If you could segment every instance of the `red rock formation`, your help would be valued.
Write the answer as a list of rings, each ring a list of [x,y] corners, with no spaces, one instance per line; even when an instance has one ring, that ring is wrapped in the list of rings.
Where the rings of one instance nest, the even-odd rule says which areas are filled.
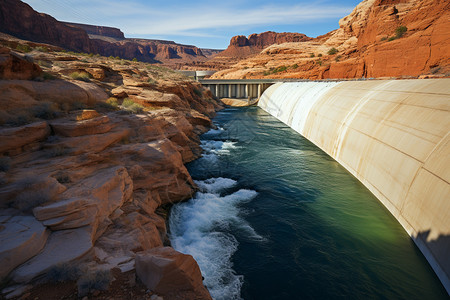
[[[39,76],[42,71],[40,67],[32,62],[28,61],[19,55],[13,52],[6,48],[0,47],[0,79],[25,79],[29,80]]]
[[[450,2],[443,0],[365,0],[360,3],[351,14],[340,20],[340,28],[310,41],[273,45],[268,47],[255,56],[242,61],[231,69],[219,72],[212,76],[216,78],[303,78],[316,79],[333,78],[390,77],[449,76],[450,68]],[[233,40],[238,45],[250,44],[250,37],[248,43],[240,37]],[[328,54],[333,47],[339,51],[334,54]],[[396,33],[398,29],[404,26],[405,32]],[[249,46],[235,47],[233,49],[248,49]],[[285,67],[280,71],[276,69],[281,66]],[[221,56],[227,54],[228,48]]]
[[[96,35],[115,38],[120,39],[125,39],[124,33],[119,29],[117,28],[109,27],[105,26],[101,26],[82,24],[77,23],[63,22],[65,24],[71,27],[79,28],[85,31],[90,35]]]
[[[17,0],[6,0],[0,2],[0,31],[27,40],[59,46],[69,50],[88,53],[96,53],[105,56],[112,56],[130,60],[135,58],[141,61],[153,63],[163,63],[173,66],[177,64],[195,61],[206,61],[208,56],[215,54],[216,50],[206,49],[206,57],[201,49],[194,46],[178,44],[172,41],[137,39],[125,39],[123,33],[117,28],[60,22],[48,15],[34,11],[29,5]],[[93,38],[88,38],[90,33]]]
[[[33,41],[46,43],[63,47],[64,48],[88,53],[92,51],[89,38],[86,32],[81,29],[70,27],[45,14],[40,14],[33,10],[29,5],[17,0],[4,0],[0,2],[0,31],[21,38]]]
[[[278,33],[270,31],[257,34],[252,34],[247,38],[241,35],[232,37],[230,41],[230,45],[227,49],[220,53],[220,57],[244,58],[260,52],[261,50],[270,45],[283,43],[290,42],[298,42],[311,40],[312,39],[303,34],[299,33]]]

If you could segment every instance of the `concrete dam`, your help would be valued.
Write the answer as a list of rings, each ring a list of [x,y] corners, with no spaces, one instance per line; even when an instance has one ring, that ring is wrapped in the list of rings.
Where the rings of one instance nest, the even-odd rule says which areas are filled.
[[[406,230],[427,259],[448,292],[450,291],[450,102],[450,79],[426,79],[424,80],[383,80],[336,82],[294,82],[276,83],[266,89],[260,99],[258,106],[283,122],[308,139],[337,161],[368,188],[384,205]]]

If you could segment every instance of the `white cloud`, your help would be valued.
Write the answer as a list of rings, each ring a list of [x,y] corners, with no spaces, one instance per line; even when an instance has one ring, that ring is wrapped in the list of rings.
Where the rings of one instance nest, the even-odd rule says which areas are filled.
[[[219,4],[213,2],[209,5],[185,1],[183,5],[179,4],[174,4],[162,7],[149,2],[145,4],[134,1],[102,0],[27,0],[28,3],[37,9],[47,6],[47,10],[58,19],[65,20],[118,27],[128,35],[180,35],[198,37],[215,37],[210,31],[215,30],[224,30],[245,27],[249,28],[268,24],[272,26],[298,24],[331,18],[341,17],[349,13],[353,9],[349,7],[331,6],[322,2],[314,3],[307,5],[278,5],[247,7],[241,8],[239,4],[230,5],[225,3]]]

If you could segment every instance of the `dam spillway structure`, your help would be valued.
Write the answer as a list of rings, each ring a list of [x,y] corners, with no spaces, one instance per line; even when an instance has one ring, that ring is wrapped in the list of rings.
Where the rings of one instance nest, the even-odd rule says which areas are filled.
[[[385,80],[330,82],[295,82],[275,83],[262,94],[258,106],[289,126],[316,145],[338,162],[367,187],[383,204],[399,222],[411,237],[422,252],[441,281],[448,293],[450,292],[450,85],[450,79],[425,79],[421,80]]]

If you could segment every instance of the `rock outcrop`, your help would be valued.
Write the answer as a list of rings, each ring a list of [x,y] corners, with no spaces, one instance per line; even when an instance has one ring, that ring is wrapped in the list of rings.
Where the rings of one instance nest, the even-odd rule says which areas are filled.
[[[5,0],[0,3],[0,31],[16,37],[36,42],[45,43],[62,47],[62,48],[79,52],[99,54],[105,56],[118,57],[131,60],[135,58],[141,61],[153,63],[162,63],[174,67],[186,62],[205,61],[212,55],[216,54],[218,50],[206,49],[204,54],[200,48],[194,46],[178,44],[172,41],[139,39],[125,39],[120,29],[110,27],[61,22],[48,15],[34,11],[30,6],[18,0]]]
[[[69,265],[88,274],[106,271],[121,279],[134,271],[136,253],[167,245],[168,241],[165,219],[168,207],[173,203],[187,199],[195,192],[196,186],[184,164],[202,155],[198,135],[206,131],[212,124],[209,118],[220,106],[200,84],[170,70],[142,63],[114,64],[118,60],[58,52],[50,49],[44,52],[34,51],[28,53],[30,59],[41,59],[43,71],[53,77],[36,80],[0,80],[0,90],[2,94],[0,113],[0,261],[5,263],[0,276],[8,279],[8,287],[1,291],[5,297],[18,296],[40,280],[51,280],[48,275],[59,271]],[[203,286],[201,291],[180,290],[176,297],[201,294],[206,299],[210,299],[207,291]],[[21,45],[25,41],[14,40]],[[187,279],[193,274],[185,273]]]
[[[202,282],[202,276],[199,268],[192,256],[180,253],[169,247],[157,248],[136,254],[136,272],[139,277],[149,289],[161,295],[166,299],[179,299],[180,296],[186,299],[212,299]]]
[[[5,79],[9,79],[30,80],[35,78],[41,75],[42,70],[38,65],[30,61],[18,54],[9,50],[8,48],[2,47],[0,45],[0,80]]]
[[[337,78],[402,77],[425,77],[448,76],[450,69],[450,60],[447,54],[450,50],[450,4],[444,0],[416,0],[412,1],[394,0],[390,1],[378,0],[363,0],[350,15],[340,20],[340,28],[327,34],[308,41],[273,45],[266,48],[259,54],[238,63],[230,69],[215,73],[212,78],[303,78],[314,79]]]
[[[125,39],[124,33],[120,30],[121,29],[111,27],[103,26],[90,25],[77,23],[63,22],[66,25],[84,30],[88,35],[94,35],[101,36],[110,37],[118,39]]]

